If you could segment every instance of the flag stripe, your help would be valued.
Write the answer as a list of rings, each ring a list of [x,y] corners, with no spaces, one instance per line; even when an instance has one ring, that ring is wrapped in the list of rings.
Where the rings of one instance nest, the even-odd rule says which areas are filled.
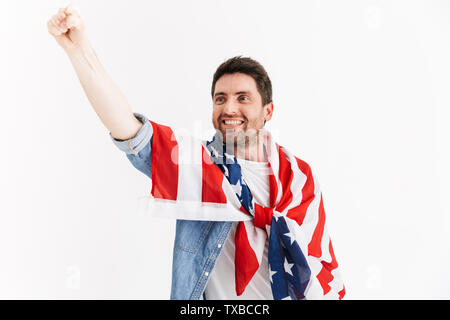
[[[202,159],[201,149],[203,149],[200,141],[191,136],[187,135],[182,132],[176,133],[175,134],[176,141],[178,142],[178,181],[177,200],[185,202],[201,202],[202,198],[202,165],[201,167]]]
[[[324,229],[325,218],[325,214],[322,195],[321,195],[319,208],[318,213],[318,221],[316,226],[311,240],[308,245],[308,254],[315,257],[320,258],[322,254],[321,243],[323,233]]]
[[[269,162],[273,173],[275,178],[276,178],[277,187],[275,191],[274,197],[276,198],[275,203],[279,202],[282,196],[281,187],[281,183],[279,180],[279,164],[280,166],[279,159],[278,150],[279,146],[277,143],[273,143],[271,147],[270,148],[271,150],[275,150],[273,152],[274,155],[270,157]]]
[[[339,300],[342,300],[345,295],[346,291],[345,293],[345,287],[344,285],[342,290],[338,292],[339,296]]]
[[[302,200],[299,206],[293,208],[289,210],[286,216],[294,220],[301,226],[311,203],[315,197],[315,188],[314,181],[311,169],[309,165],[304,161],[300,159],[296,158],[298,167],[302,173],[306,176],[306,181],[302,188]]]
[[[331,257],[331,261],[330,263],[324,262],[326,261],[321,261],[322,265],[322,268],[320,272],[317,276],[318,279],[324,290],[324,294],[326,294],[330,291],[331,287],[329,284],[334,278],[333,274],[332,276],[332,271],[338,267],[338,266],[334,253],[331,241],[330,239],[328,247],[328,251]]]
[[[270,205],[272,208],[275,207],[278,190],[277,179],[276,179],[274,171],[269,161],[269,168],[271,173],[269,175],[269,179],[270,193],[269,197],[270,197],[269,201]]]
[[[212,162],[210,156],[203,146],[202,149],[202,202],[227,203],[227,198],[224,192],[222,187],[224,176],[221,170]]]
[[[293,172],[290,163],[287,159],[282,149],[282,147],[278,146],[279,160],[279,174],[278,172],[280,182],[282,189],[282,196],[279,202],[276,207],[277,212],[283,212],[287,206],[292,202],[293,196],[291,190],[291,185],[293,177]]]
[[[161,125],[154,122],[150,121],[153,127],[152,163],[152,188],[151,193],[154,198],[158,198],[172,200],[177,200],[178,180],[178,145],[171,128],[167,126]]]
[[[258,260],[250,244],[244,222],[240,221],[237,226],[235,237],[235,281],[236,293],[239,297],[243,293],[250,280],[256,272],[259,266]]]
[[[292,155],[286,150],[285,154],[286,158],[289,162],[293,177],[290,186],[291,191],[293,199],[289,205],[285,209],[288,213],[290,209],[298,207],[302,203],[303,199],[303,188],[307,180],[307,176],[300,170],[297,164],[296,158]]]

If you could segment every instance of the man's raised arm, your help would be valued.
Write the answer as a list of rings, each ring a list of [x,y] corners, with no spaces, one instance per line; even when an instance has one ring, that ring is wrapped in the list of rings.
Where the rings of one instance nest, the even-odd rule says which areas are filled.
[[[126,140],[134,137],[142,126],[142,123],[134,116],[130,106],[125,97],[117,86],[108,75],[100,63],[94,51],[87,38],[85,24],[80,15],[79,10],[75,7],[70,5],[65,8],[61,8],[47,23],[48,31],[65,51],[68,55],[83,88],[90,102],[98,116],[114,138],[121,140]]]

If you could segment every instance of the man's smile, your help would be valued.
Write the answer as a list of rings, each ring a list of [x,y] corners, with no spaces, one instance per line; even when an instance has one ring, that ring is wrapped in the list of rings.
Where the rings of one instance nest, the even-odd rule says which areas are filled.
[[[225,129],[235,129],[241,127],[245,122],[245,121],[241,119],[225,118],[220,121],[221,127]]]

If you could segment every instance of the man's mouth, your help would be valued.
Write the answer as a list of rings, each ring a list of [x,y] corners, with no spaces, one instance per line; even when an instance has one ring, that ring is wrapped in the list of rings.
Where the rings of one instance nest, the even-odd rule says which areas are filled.
[[[232,129],[240,127],[244,122],[243,120],[235,119],[223,119],[225,120],[221,120],[222,126],[223,128],[227,129]]]

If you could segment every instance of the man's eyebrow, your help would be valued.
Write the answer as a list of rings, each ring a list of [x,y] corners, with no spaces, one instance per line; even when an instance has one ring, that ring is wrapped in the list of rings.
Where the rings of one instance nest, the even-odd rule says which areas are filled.
[[[244,94],[252,95],[251,94],[251,92],[249,91],[238,91],[240,92],[236,92],[235,95]],[[223,95],[227,95],[226,93],[222,92],[218,92],[214,94],[214,96]]]

